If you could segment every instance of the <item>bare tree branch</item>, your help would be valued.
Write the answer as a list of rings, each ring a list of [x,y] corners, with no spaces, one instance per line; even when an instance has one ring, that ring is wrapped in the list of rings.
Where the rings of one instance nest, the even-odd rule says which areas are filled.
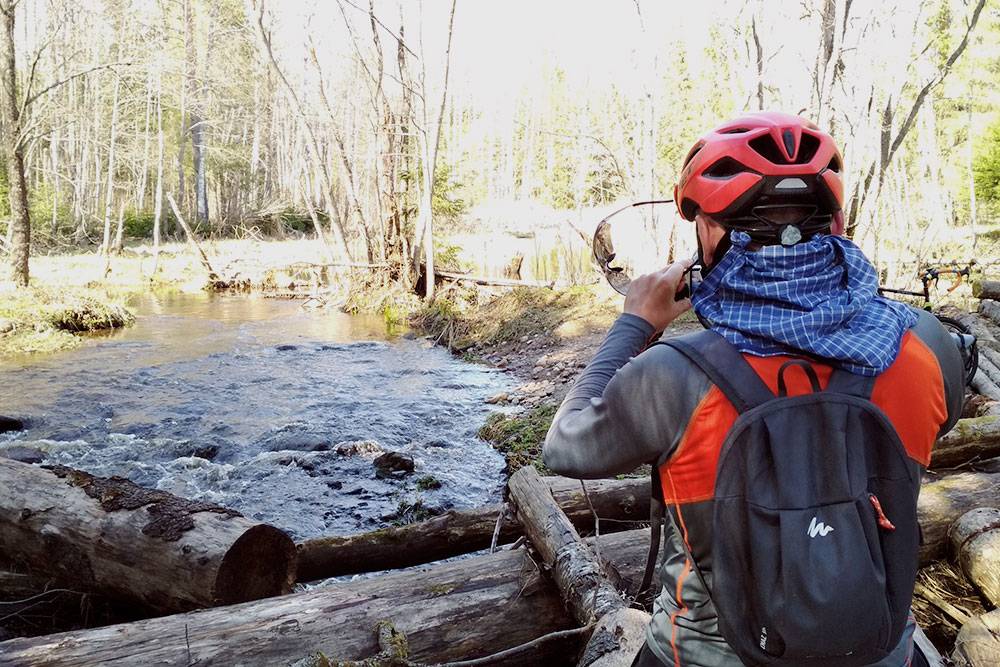
[[[121,66],[130,66],[134,63],[131,61],[117,61],[119,62],[107,63],[93,66],[54,82],[30,97],[26,97],[22,105],[22,109],[26,109],[33,103],[41,97],[52,90],[78,78],[85,76],[96,71]]]
[[[408,52],[419,61],[420,60],[416,53],[408,47],[401,37],[388,28],[382,21],[373,15],[373,17],[377,24],[391,36]],[[355,9],[369,15],[369,10],[359,6],[350,0],[342,0]]]

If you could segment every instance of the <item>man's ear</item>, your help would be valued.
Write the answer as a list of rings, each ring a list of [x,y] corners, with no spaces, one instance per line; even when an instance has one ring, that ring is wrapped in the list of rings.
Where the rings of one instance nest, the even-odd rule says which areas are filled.
[[[719,242],[725,237],[726,231],[724,226],[714,220],[709,216],[699,212],[696,216],[696,231],[698,235],[703,257],[710,265],[716,263],[720,258],[715,256]]]

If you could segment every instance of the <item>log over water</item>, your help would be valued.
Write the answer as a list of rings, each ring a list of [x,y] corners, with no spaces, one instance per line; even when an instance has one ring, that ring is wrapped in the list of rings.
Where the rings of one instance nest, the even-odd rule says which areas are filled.
[[[298,581],[308,581],[356,573],[413,566],[479,550],[490,546],[497,519],[503,511],[502,504],[475,509],[451,511],[430,520],[348,536],[311,539],[298,545],[299,558]],[[598,516],[611,521],[602,524],[602,532],[610,532],[622,526],[614,521],[643,521],[649,518],[649,481],[643,478],[619,480],[587,480],[586,487]],[[578,480],[546,476],[545,480],[563,511],[578,528],[593,530],[593,518]],[[520,524],[509,519],[502,522],[498,544],[509,543],[522,534]]]
[[[285,533],[273,527],[251,521],[230,510],[145,489],[121,478],[101,478],[60,466],[43,468],[0,458],[0,556],[29,571],[48,574],[68,588],[92,592],[139,605],[155,612],[166,613],[257,599],[289,592],[294,578],[295,557],[294,544]]]

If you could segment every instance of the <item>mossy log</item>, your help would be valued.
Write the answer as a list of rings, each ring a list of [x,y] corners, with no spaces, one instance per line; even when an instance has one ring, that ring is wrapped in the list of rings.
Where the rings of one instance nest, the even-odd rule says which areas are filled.
[[[498,518],[504,510],[502,504],[468,510],[454,510],[425,521],[342,537],[327,537],[307,540],[298,545],[298,580],[306,581],[357,573],[413,566],[483,549],[490,546]],[[620,521],[643,521],[649,518],[649,481],[643,478],[620,480],[590,480],[586,482],[587,490],[598,516],[611,522],[602,524],[602,531],[609,532],[628,524],[614,523]],[[545,477],[556,501],[573,523],[580,528],[593,529],[593,518],[579,481],[560,477]],[[501,523],[498,544],[510,543],[522,534],[520,524],[505,518]]]
[[[294,580],[295,552],[292,540],[279,529],[251,521],[233,511],[207,503],[189,501],[161,491],[147,490],[119,477],[101,478],[62,466],[40,467],[0,458],[0,556],[28,572],[49,575],[63,587],[125,601],[156,613],[167,613],[223,604],[230,604],[289,592]]]
[[[525,466],[513,474],[508,484],[510,497],[516,507],[516,514],[528,538],[548,568],[568,607],[579,624],[585,625],[625,606],[621,596],[595,555],[583,542],[572,524],[555,500],[549,487],[532,466]]]
[[[962,515],[951,528],[950,537],[953,551],[964,573],[986,599],[995,607],[1000,605],[1000,509],[992,508],[977,508]]]
[[[948,468],[968,462],[975,459],[988,459],[1000,455],[1000,416],[993,415],[959,420],[951,431],[938,440],[932,452],[931,468]]]
[[[523,548],[451,562],[233,606],[204,610],[90,630],[0,642],[0,664],[18,667],[49,665],[101,665],[105,667],[214,665],[271,666],[289,664],[320,651],[332,661],[363,659],[380,653],[376,629],[386,620],[407,638],[410,661],[433,663],[488,655],[575,625],[565,610],[558,590]],[[640,529],[601,537],[600,554],[615,563],[625,581],[641,579],[649,531]],[[543,642],[529,655],[521,654],[499,664],[515,665],[560,663],[579,646],[575,643]]]
[[[973,296],[980,299],[985,299],[996,300],[1000,299],[1000,281],[992,280],[973,281],[972,288]]]
[[[979,473],[970,472],[949,474],[937,480],[924,483],[921,489],[918,506],[918,518],[923,536],[923,543],[920,549],[920,563],[924,564],[947,557],[949,547],[948,532],[953,523],[970,510],[982,507],[1000,508],[1000,473]]]
[[[995,667],[1000,664],[1000,608],[974,618],[969,621],[962,627],[956,640],[955,648],[951,657],[955,667]]]

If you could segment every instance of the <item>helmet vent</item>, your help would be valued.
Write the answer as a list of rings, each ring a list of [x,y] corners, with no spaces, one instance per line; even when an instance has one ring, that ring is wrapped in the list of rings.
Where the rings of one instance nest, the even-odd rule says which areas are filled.
[[[801,136],[799,150],[795,160],[795,164],[805,164],[811,161],[815,156],[820,146],[820,140],[816,137],[810,134],[803,132]]]
[[[729,135],[737,134],[741,134],[749,132],[749,128],[743,127],[736,127],[738,128],[733,128],[721,131],[720,134]]]
[[[828,170],[833,171],[839,173],[842,171],[842,164],[840,158],[835,154],[831,159],[827,167]]]
[[[737,174],[748,171],[747,167],[731,157],[726,156],[717,161],[704,171],[704,176],[712,178],[725,179],[731,178]]]
[[[780,164],[787,164],[787,161],[779,148],[770,134],[764,134],[748,142],[750,147],[767,160],[773,163]]]
[[[700,142],[694,146],[688,154],[685,159],[682,168],[687,166],[704,145],[704,142]]]
[[[815,156],[820,146],[820,139],[808,133],[802,133],[798,153],[795,158],[794,162],[789,162],[770,134],[764,134],[748,142],[751,148],[766,159],[775,164],[806,164]]]

